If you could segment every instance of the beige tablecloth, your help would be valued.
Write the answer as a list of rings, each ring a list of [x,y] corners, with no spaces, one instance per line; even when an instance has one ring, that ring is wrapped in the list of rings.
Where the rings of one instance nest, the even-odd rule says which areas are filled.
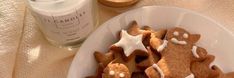
[[[29,11],[25,8],[25,4],[20,0],[0,0],[0,78],[66,78],[67,72],[68,74],[68,69],[75,54],[77,50],[69,51],[65,49],[58,48],[51,45],[47,42],[38,28],[35,23],[34,18],[30,15]],[[166,6],[174,6],[189,9],[200,13],[214,19],[232,31],[234,31],[234,0],[141,0],[138,4],[132,7],[123,9],[112,9],[101,6],[99,6],[99,14],[101,18],[99,20],[101,24],[112,17],[117,15],[121,12],[132,9],[147,5]]]

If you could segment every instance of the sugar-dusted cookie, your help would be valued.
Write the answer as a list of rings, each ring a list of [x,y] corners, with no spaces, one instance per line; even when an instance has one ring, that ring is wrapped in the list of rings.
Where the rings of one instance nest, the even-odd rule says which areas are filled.
[[[181,28],[176,27],[176,28],[169,29],[167,32],[164,40],[162,40],[153,36],[151,36],[150,44],[152,48],[153,48],[158,51],[161,55],[161,58],[157,64],[158,66],[162,71],[165,76],[165,78],[184,78],[191,74],[190,65],[193,61],[204,59],[207,53],[206,50],[196,46],[195,43],[199,40],[200,36],[201,35],[195,34],[191,34],[185,30]],[[155,35],[153,34],[152,34],[150,35]]]
[[[102,74],[102,78],[131,78],[131,74],[128,69],[128,67],[123,64],[119,63],[112,63],[108,64],[106,68],[105,68],[103,72],[105,72]]]

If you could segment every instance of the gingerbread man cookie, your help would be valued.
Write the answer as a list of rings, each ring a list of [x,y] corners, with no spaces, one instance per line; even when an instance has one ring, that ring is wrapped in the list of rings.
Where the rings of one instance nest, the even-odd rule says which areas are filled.
[[[195,34],[191,34],[185,30],[181,28],[176,27],[169,30],[168,31],[165,37],[165,40],[162,40],[153,36],[151,36],[150,45],[161,54],[161,58],[157,64],[158,66],[162,71],[165,76],[165,78],[184,78],[191,74],[190,65],[193,61],[204,59],[207,53],[204,48],[198,47],[194,44],[199,40],[200,36],[201,35]],[[152,33],[151,35],[153,35]]]

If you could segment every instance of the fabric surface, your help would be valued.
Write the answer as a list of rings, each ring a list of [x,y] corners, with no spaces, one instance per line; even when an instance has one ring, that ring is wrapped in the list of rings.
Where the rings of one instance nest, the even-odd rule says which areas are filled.
[[[35,21],[27,9],[27,14],[25,17],[23,33],[22,39],[20,44],[19,49],[17,53],[16,58],[14,78],[65,78],[68,71],[68,69],[73,58],[76,52],[76,50],[72,51],[68,51],[67,49],[59,48],[55,47],[48,43],[46,39],[44,38],[37,25]]]
[[[68,71],[69,67],[76,52],[78,48],[71,51],[64,49],[55,47],[49,44],[40,31],[34,19],[31,15],[29,11],[25,8],[25,4],[22,1],[24,0],[0,0],[0,78],[66,78]],[[108,8],[101,5],[98,6],[99,12],[99,20],[100,24],[117,15],[128,10],[148,5],[165,6],[174,6],[189,9],[195,11],[212,18],[220,23],[229,29],[234,32],[234,1],[232,0],[142,0],[134,6],[126,8]]]
[[[18,0],[0,0],[0,78],[12,78],[12,74],[13,75],[16,56],[16,55],[21,37],[22,35],[23,24],[24,16],[25,6],[24,6],[22,1]]]

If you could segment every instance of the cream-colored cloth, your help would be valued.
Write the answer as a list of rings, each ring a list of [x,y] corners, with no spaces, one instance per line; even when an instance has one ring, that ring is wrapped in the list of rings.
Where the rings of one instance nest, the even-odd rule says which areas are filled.
[[[75,54],[77,50],[69,51],[65,49],[58,48],[51,45],[45,39],[39,29],[34,19],[31,15],[29,11],[25,9],[25,4],[20,0],[0,0],[0,78],[66,78],[68,71],[68,69]],[[232,0],[141,0],[138,4],[130,8],[127,8],[127,10],[147,5],[173,6],[189,9],[195,11],[212,18],[219,22],[232,31],[234,31],[234,1]],[[126,9],[119,11],[114,10],[114,9],[99,7],[99,14],[101,18],[99,18],[100,24],[104,22],[114,16],[118,15],[121,11],[125,11]]]
[[[23,22],[22,22],[24,19],[24,13],[25,7],[22,2],[23,1],[17,0],[0,0],[0,78],[12,78],[13,73],[14,71],[14,67],[15,63],[16,55],[21,37],[22,36]]]
[[[25,17],[23,33],[22,39],[20,43],[19,49],[17,53],[16,58],[14,78],[65,78],[67,74],[68,70],[68,69],[76,51],[77,50],[71,51],[66,50],[68,49],[58,48],[53,46],[49,44],[40,31],[35,21],[27,9],[27,14]]]

